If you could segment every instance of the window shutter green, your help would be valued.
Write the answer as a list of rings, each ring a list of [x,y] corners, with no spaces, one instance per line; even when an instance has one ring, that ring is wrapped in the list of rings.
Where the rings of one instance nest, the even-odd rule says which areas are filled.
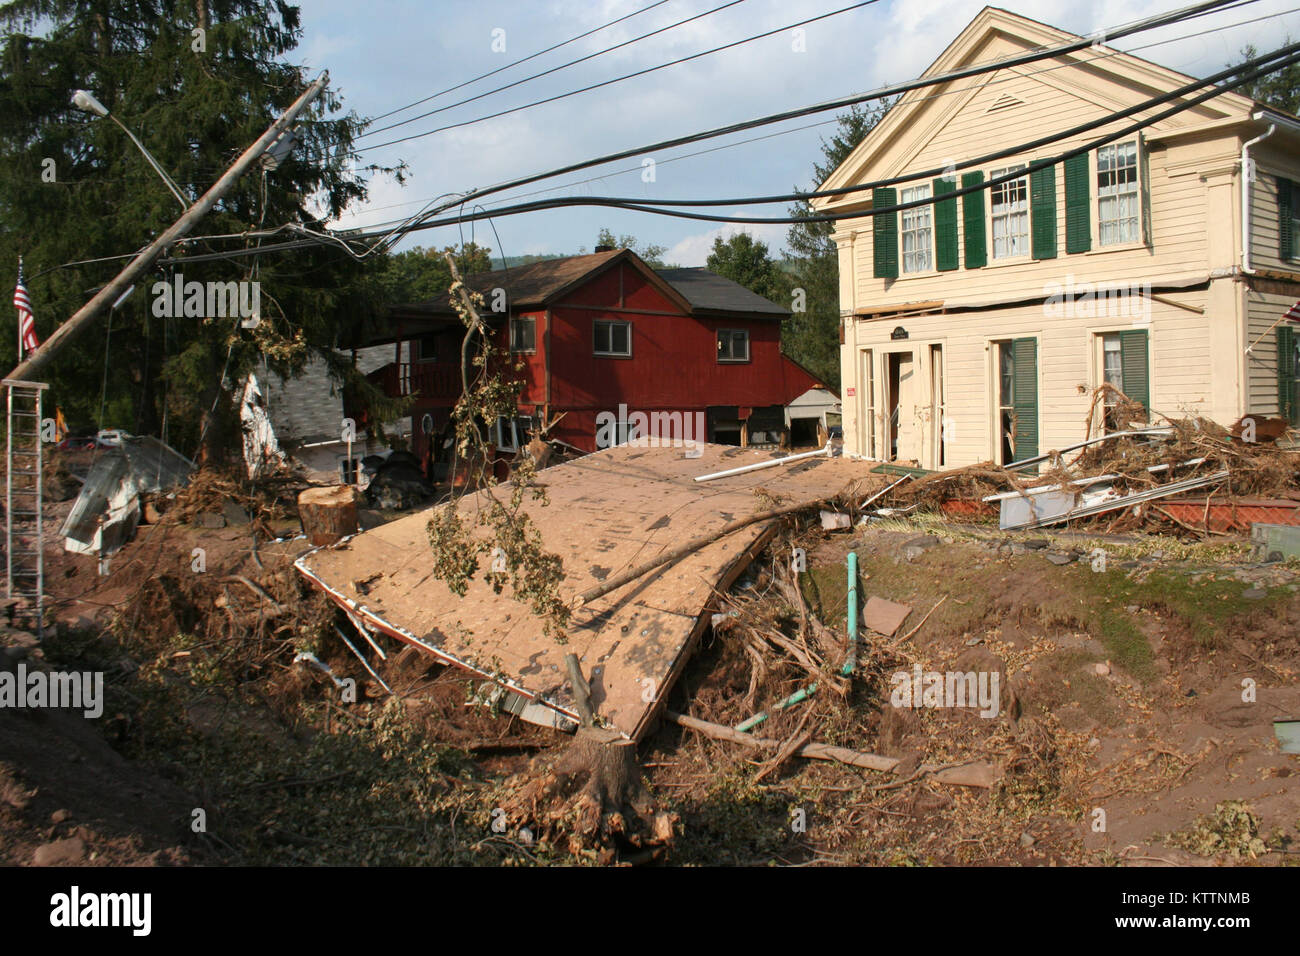
[[[1149,411],[1150,405],[1149,361],[1148,356],[1148,336],[1145,330],[1120,331],[1120,344],[1123,390],[1128,397],[1139,402]]]
[[[1293,223],[1294,210],[1293,206],[1294,194],[1294,184],[1288,179],[1277,177],[1279,223],[1279,255],[1282,260],[1296,259],[1296,238],[1294,234]]]
[[[1277,331],[1278,414],[1293,424],[1300,423],[1300,394],[1297,394],[1297,370],[1295,366],[1295,329],[1289,326],[1282,326]]]
[[[1055,177],[1056,167],[1052,166],[1034,172],[1031,176],[1031,209],[1032,255],[1034,259],[1051,259],[1057,256],[1056,234],[1057,230]]]
[[[1035,457],[1039,454],[1039,410],[1037,390],[1037,340],[1033,338],[1020,338],[1011,341],[1013,359],[1015,431],[1014,452],[1017,460]]]
[[[985,191],[979,190],[962,196],[962,212],[966,268],[978,268],[986,265],[987,259],[985,229]],[[961,180],[962,188],[980,185],[984,181],[982,172],[964,173]]]
[[[936,267],[938,271],[947,271],[956,270],[959,265],[957,215],[957,200],[953,198],[936,201],[935,209]],[[941,178],[933,180],[933,191],[935,198],[956,191],[956,182],[952,179]]]
[[[898,234],[897,212],[890,212],[873,215],[873,238],[874,278],[897,278],[899,273]],[[875,188],[873,192],[873,204],[875,211],[898,205],[896,190],[891,188]]]
[[[1065,177],[1066,245],[1067,253],[1088,252],[1091,248],[1090,221],[1090,162],[1088,152],[1068,158],[1064,163]]]

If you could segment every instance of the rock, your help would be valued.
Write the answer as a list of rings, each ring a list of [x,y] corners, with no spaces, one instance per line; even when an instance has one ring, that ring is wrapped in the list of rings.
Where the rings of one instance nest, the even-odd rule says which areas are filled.
[[[846,529],[851,526],[851,520],[850,516],[846,514],[822,510],[820,513],[821,525],[822,529],[828,531]]]
[[[227,524],[233,526],[245,525],[249,523],[250,519],[248,513],[241,507],[231,500],[226,500],[223,504],[222,513]]]
[[[1027,848],[1031,847],[1036,843],[1036,839],[1027,832],[1023,832],[1019,838],[1019,843],[1021,847]]]
[[[976,646],[983,643],[983,638],[979,637],[972,637],[965,641],[965,646]]]
[[[1011,546],[1011,554],[1014,556],[1022,556],[1028,553],[1030,550],[1020,543],[1013,543]]]
[[[912,539],[904,543],[904,548],[919,548],[923,550],[931,548],[939,544],[940,542],[938,537],[933,535],[923,535]]]
[[[226,520],[221,514],[207,513],[203,513],[198,516],[196,520],[197,526],[209,529],[220,529],[226,527]]]
[[[925,549],[918,547],[909,546],[904,549],[904,557],[909,563],[914,561],[925,554]]]
[[[1030,550],[1042,550],[1048,548],[1049,544],[1048,539],[1038,538],[1028,539],[1023,542],[1023,546]]]
[[[60,824],[69,819],[70,813],[65,809],[60,809],[52,812],[50,819],[53,824]]]
[[[1046,556],[1050,563],[1059,566],[1063,566],[1073,562],[1074,558],[1072,555],[1060,552],[1048,552]]]
[[[1261,600],[1267,598],[1267,590],[1257,587],[1251,588],[1243,592],[1242,597],[1247,600]]]
[[[1111,668],[1108,661],[1104,663],[1098,663],[1094,665],[1094,671],[1097,676],[1109,676]]]
[[[84,860],[86,849],[84,841],[78,837],[72,837],[41,845],[35,851],[33,860],[35,865],[43,867],[54,866],[68,866],[80,864]]]

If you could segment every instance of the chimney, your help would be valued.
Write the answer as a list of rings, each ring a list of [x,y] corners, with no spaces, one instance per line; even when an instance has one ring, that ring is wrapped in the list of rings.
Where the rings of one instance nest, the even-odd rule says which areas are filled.
[[[602,253],[614,251],[614,246],[606,244],[596,245],[594,249],[594,253]]]

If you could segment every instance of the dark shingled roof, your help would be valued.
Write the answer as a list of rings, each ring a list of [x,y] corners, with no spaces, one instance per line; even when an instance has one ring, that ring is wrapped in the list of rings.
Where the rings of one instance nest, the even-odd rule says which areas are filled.
[[[554,296],[620,255],[621,250],[555,259],[541,260],[507,269],[474,274],[465,278],[465,286],[487,297],[493,288],[505,288],[511,308],[526,309],[542,306]],[[431,301],[396,306],[394,310],[406,314],[454,314],[448,294],[443,294]]]
[[[695,313],[743,313],[767,315],[776,318],[792,315],[789,310],[748,289],[736,282],[703,268],[656,269],[660,276],[670,283],[690,304]]]
[[[616,250],[591,254],[542,260],[508,269],[475,274],[466,278],[466,286],[488,297],[493,288],[505,288],[512,309],[526,310],[542,307],[562,293],[581,283],[590,274],[610,265],[618,258],[633,260],[677,293],[689,306],[692,314],[709,315],[741,314],[779,319],[789,316],[791,312],[733,281],[702,268],[687,268],[651,270],[630,250]],[[449,293],[429,301],[395,306],[392,311],[407,317],[453,315]]]

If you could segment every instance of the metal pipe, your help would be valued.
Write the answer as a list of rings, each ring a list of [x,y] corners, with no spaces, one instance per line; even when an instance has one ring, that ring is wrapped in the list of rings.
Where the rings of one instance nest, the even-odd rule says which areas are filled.
[[[1250,156],[1250,148],[1273,135],[1276,131],[1276,123],[1270,123],[1268,129],[1262,134],[1248,141],[1243,145],[1241,153],[1241,184],[1242,272],[1248,275],[1253,274],[1251,263],[1251,234],[1252,222],[1251,185],[1254,180],[1254,170]],[[1264,115],[1261,111],[1252,115],[1252,119],[1259,120]]]
[[[856,551],[848,553],[847,566],[847,615],[848,653],[841,671],[842,676],[851,676],[856,669],[858,620],[858,593],[857,588],[858,568]]]
[[[703,482],[785,464],[818,456],[831,457],[831,445],[829,441],[823,449],[764,461],[727,470],[695,477],[694,481]]]

